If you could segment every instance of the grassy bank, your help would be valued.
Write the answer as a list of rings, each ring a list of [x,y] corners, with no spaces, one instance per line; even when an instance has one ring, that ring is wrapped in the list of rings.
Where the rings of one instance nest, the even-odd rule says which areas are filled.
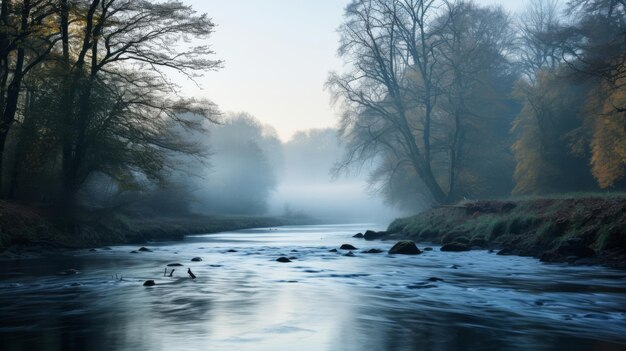
[[[118,213],[104,212],[96,212],[82,213],[77,221],[69,221],[61,219],[48,208],[5,202],[0,202],[0,253],[12,246],[30,246],[58,248],[86,248],[118,244],[143,243],[149,240],[179,240],[188,234],[213,233],[221,231],[304,223],[304,219],[273,217],[235,216],[213,216],[191,215],[179,217],[146,217],[136,218]]]
[[[583,197],[528,198],[512,200],[467,202],[452,206],[442,206],[409,218],[396,219],[389,227],[385,237],[410,239],[416,241],[446,244],[454,243],[463,248],[477,247],[481,248],[498,249],[500,254],[510,254],[536,257],[548,262],[566,262],[592,264],[604,264],[609,266],[626,268],[626,196],[595,196],[587,195]]]

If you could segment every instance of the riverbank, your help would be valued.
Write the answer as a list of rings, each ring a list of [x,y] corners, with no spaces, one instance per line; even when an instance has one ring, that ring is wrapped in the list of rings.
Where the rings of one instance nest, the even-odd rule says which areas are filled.
[[[516,200],[463,202],[457,205],[437,207],[412,217],[398,219],[391,223],[387,231],[370,236],[370,238],[389,239],[407,239],[419,242],[431,242],[443,245],[442,250],[455,251],[465,251],[474,248],[497,250],[499,255],[510,255],[531,256],[546,262],[566,262],[578,264],[598,264],[619,268],[626,268],[626,197],[584,197],[582,198],[548,198]]]
[[[139,244],[154,240],[182,240],[184,236],[190,234],[213,233],[230,230],[300,224],[312,221],[299,218],[246,216],[191,215],[175,217],[131,217],[122,213],[98,211],[82,213],[78,220],[71,222],[58,217],[48,208],[2,201],[0,205],[0,253],[5,258],[18,257],[23,254],[27,256],[40,251],[54,251],[66,249],[92,248],[120,244]]]

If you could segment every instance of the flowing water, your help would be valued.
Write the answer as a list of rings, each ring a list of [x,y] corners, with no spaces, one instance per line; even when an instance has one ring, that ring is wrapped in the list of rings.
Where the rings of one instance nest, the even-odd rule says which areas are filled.
[[[0,268],[0,350],[413,350],[626,350],[626,272],[599,267],[582,267],[539,263],[536,259],[495,255],[482,250],[460,253],[439,252],[438,247],[417,256],[360,253],[365,249],[378,248],[388,251],[393,242],[367,242],[350,237],[368,225],[300,226],[250,230],[187,237],[183,242],[155,243],[148,246],[153,252],[130,253],[136,246],[118,246],[108,250],[71,252],[59,257],[3,262]],[[328,252],[344,243],[356,245],[355,257],[344,256],[346,251]],[[162,277],[167,263],[182,263],[185,267],[174,267],[173,277]],[[293,263],[280,263],[275,261],[280,256],[293,257]],[[146,279],[154,279],[158,285],[151,287],[141,286]],[[80,274],[60,274],[69,269],[78,269]],[[191,268],[197,279],[189,279],[186,268]],[[203,258],[202,262],[189,262],[195,256]]]

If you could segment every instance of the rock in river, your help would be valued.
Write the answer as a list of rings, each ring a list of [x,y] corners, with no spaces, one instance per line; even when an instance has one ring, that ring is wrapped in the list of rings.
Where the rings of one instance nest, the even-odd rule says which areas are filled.
[[[351,251],[348,252],[348,253],[343,256],[351,257],[355,257],[356,255]]]
[[[467,244],[459,243],[453,242],[455,243],[451,243],[443,245],[440,250],[442,251],[455,252],[470,251],[471,247]]]
[[[202,261],[202,258],[200,257],[195,257],[190,260],[193,262],[198,262]]]
[[[152,286],[156,285],[156,284],[154,280],[146,280],[143,284],[143,286]]]
[[[174,267],[183,266],[183,264],[179,263],[171,263],[166,265],[169,267]]]
[[[138,249],[138,251],[143,252],[152,252],[152,250],[145,247],[142,247]]]
[[[399,241],[389,250],[389,254],[396,254],[415,255],[423,253],[417,248],[416,244],[412,241]]]
[[[293,262],[288,258],[286,257],[281,257],[275,260],[278,262],[285,263]]]
[[[384,231],[380,232],[377,232],[369,230],[365,232],[364,237],[365,240],[374,240],[383,238],[384,236],[388,234],[388,233]]]
[[[363,251],[363,253],[370,254],[376,254],[384,252],[383,250],[377,249],[373,248],[375,249],[371,249],[369,250]]]
[[[349,244],[344,244],[339,248],[342,250],[357,250],[357,248]]]
[[[358,233],[354,235],[353,238],[364,238],[364,235],[362,233]]]

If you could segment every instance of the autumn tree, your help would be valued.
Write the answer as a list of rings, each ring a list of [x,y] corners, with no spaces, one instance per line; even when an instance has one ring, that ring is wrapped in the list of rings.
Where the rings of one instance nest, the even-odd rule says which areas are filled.
[[[552,59],[536,61],[544,64],[534,66],[534,70],[528,74],[529,79],[519,82],[516,96],[525,105],[513,128],[517,140],[513,147],[517,160],[515,193],[530,193],[606,189],[619,187],[623,182],[626,164],[622,153],[626,142],[624,116],[625,111],[624,61],[626,50],[626,15],[624,3],[620,1],[576,0],[568,3],[566,14],[571,16],[569,23],[558,18],[547,21],[561,25],[535,26],[534,37],[559,39],[525,46],[525,50],[532,56],[541,48]],[[550,7],[540,0],[530,11],[537,18],[552,18]],[[560,57],[552,56],[555,51]]]

